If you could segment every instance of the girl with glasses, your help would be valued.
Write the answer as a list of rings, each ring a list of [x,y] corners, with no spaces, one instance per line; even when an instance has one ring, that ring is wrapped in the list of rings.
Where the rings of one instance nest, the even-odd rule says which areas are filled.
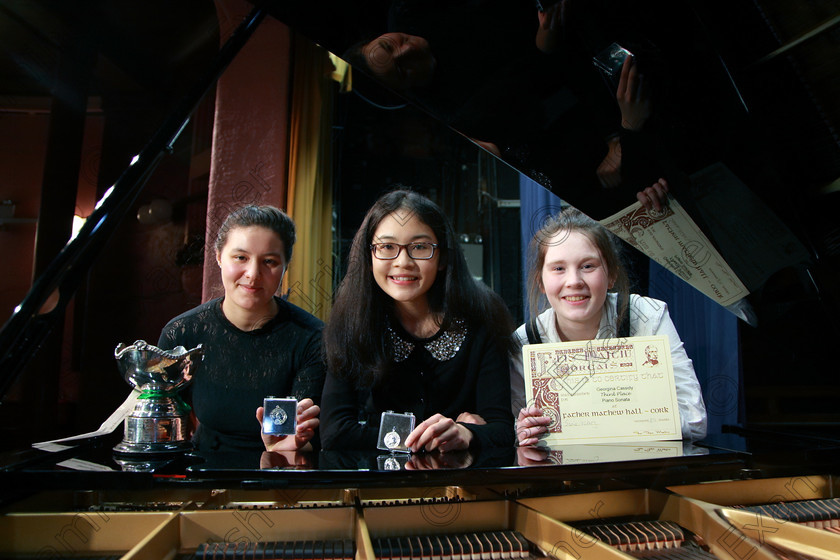
[[[325,449],[375,449],[382,411],[413,412],[418,424],[403,443],[413,451],[446,451],[487,446],[510,446],[513,441],[508,377],[512,322],[506,307],[498,296],[472,278],[457,243],[453,227],[440,208],[424,196],[404,189],[384,194],[369,211],[354,238],[350,251],[348,271],[339,287],[330,319],[324,333],[324,348],[328,374],[322,399],[322,444]]]

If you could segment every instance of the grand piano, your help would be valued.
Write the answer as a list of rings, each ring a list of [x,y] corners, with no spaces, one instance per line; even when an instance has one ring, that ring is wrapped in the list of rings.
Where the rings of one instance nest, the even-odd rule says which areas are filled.
[[[770,508],[828,508],[837,501],[840,446],[833,354],[838,306],[837,181],[839,175],[837,7],[826,3],[792,6],[782,2],[588,2],[567,0],[541,7],[559,15],[549,43],[539,40],[537,7],[528,2],[218,2],[150,3],[129,8],[96,2],[76,7],[46,0],[3,4],[2,159],[10,177],[0,193],[0,248],[10,269],[0,289],[5,325],[0,333],[2,404],[0,558],[144,558],[241,557],[258,543],[290,543],[295,559],[310,547],[359,558],[410,556],[395,540],[519,532],[529,543],[530,555],[558,558],[625,558],[659,542],[673,553],[676,543],[643,524],[642,537],[622,536],[611,546],[603,531],[629,536],[628,524],[673,523],[681,528],[690,558],[838,558],[837,517]],[[710,418],[710,434],[703,442],[504,450],[397,458],[375,452],[298,454],[122,456],[112,453],[123,431],[68,442],[49,451],[30,444],[95,430],[129,393],[113,362],[115,344],[155,339],[163,323],[202,300],[204,236],[216,209],[213,142],[222,139],[224,81],[236,64],[265,65],[265,84],[310,62],[303,54],[320,50],[354,62],[352,87],[330,81],[328,136],[334,233],[328,263],[316,261],[309,270],[324,271],[314,292],[332,290],[361,214],[382,190],[398,182],[415,186],[440,202],[454,219],[473,273],[502,294],[519,321],[527,312],[522,301],[523,242],[544,211],[569,202],[600,220],[634,202],[636,192],[660,175],[751,292],[736,306],[720,307],[628,246],[636,291],[666,300],[698,370]],[[616,126],[613,84],[591,61],[614,41],[634,52],[654,91],[651,123],[641,134],[629,135]],[[422,84],[395,80],[352,52],[388,32],[425,37],[435,57],[435,70]],[[247,162],[235,187],[286,184],[266,171],[287,164],[283,152],[274,160]],[[609,174],[600,166],[610,140],[619,137],[625,158],[620,187],[604,188]],[[73,214],[88,220],[68,244]],[[263,105],[266,120],[290,110]],[[419,543],[420,559],[443,554]],[[482,556],[474,547],[455,556]],[[239,157],[259,148],[235,147]],[[294,79],[284,82],[294,98]]]

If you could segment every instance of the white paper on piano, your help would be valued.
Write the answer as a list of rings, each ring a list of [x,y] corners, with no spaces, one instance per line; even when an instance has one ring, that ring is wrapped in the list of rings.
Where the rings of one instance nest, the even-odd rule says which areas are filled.
[[[73,436],[43,442],[33,443],[32,447],[45,451],[56,452],[68,449],[73,446],[59,445],[66,442],[72,442],[77,440],[90,438],[111,433],[119,426],[123,423],[124,419],[133,411],[140,392],[136,389],[131,391],[127,398],[102,424],[98,430]]]
[[[58,466],[74,470],[98,472],[108,472],[115,471],[115,469],[96,463],[75,458],[57,463]]]
[[[552,446],[564,444],[660,441],[681,439],[681,427],[668,339],[665,335],[540,344],[523,346],[523,361],[527,402],[542,409],[544,414],[553,420],[543,444]]]

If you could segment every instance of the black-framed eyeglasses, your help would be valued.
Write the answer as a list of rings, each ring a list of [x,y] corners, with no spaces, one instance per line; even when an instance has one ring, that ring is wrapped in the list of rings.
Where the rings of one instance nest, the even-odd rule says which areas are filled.
[[[382,260],[392,260],[398,257],[403,248],[406,250],[410,258],[417,260],[427,260],[433,258],[434,254],[438,244],[422,242],[417,242],[408,244],[386,243],[379,243],[371,244],[370,247],[375,258]]]

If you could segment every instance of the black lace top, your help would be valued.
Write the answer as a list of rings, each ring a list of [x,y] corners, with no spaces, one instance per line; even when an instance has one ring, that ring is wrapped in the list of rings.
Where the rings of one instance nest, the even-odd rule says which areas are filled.
[[[476,413],[484,418],[486,425],[463,424],[474,433],[473,447],[512,446],[514,437],[513,420],[510,410],[509,361],[505,351],[483,327],[474,329],[462,321],[454,321],[449,330],[439,332],[427,339],[413,338],[395,321],[389,332],[389,342],[394,348],[395,361],[389,375],[372,387],[358,387],[356,381],[329,373],[325,383],[322,407],[322,441],[325,449],[375,449],[382,411],[413,412],[417,424],[437,413],[455,419],[462,412]]]
[[[222,297],[201,305],[171,320],[163,329],[157,345],[165,350],[181,345],[188,349],[202,343],[206,355],[191,384],[181,394],[193,407],[200,426],[193,437],[198,450],[216,449],[229,451],[243,449],[264,449],[260,434],[260,426],[255,417],[255,411],[266,396],[304,398],[308,397],[319,403],[324,380],[324,368],[320,353],[322,322],[301,309],[277,297],[279,313],[261,328],[248,332],[240,330],[227,320],[221,309]]]

